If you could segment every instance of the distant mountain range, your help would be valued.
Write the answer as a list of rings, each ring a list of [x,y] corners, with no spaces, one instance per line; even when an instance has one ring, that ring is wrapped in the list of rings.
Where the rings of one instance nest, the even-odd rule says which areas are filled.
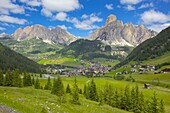
[[[157,35],[158,34],[154,31],[148,29],[143,25],[141,25],[137,26],[131,23],[129,23],[123,24],[123,22],[117,19],[115,15],[112,15],[108,16],[108,17],[105,25],[94,31],[90,37],[90,39],[95,40],[93,39],[100,40],[105,43],[109,45],[118,46],[130,46],[134,47],[146,40],[151,38]]]
[[[28,26],[24,28],[25,29],[19,28],[17,29],[12,36],[12,38],[17,39],[15,40],[21,41],[34,38],[40,39],[50,44],[57,44],[55,43],[64,44],[68,44],[76,40],[74,36],[65,30],[60,28],[61,27],[57,27],[53,29],[51,29],[51,30],[41,25],[37,24],[36,25]]]
[[[65,30],[64,30],[59,27],[57,27],[53,29],[49,29],[43,26],[38,24],[30,26],[28,26],[22,29],[23,28],[18,28],[12,35],[8,35],[4,33],[0,34],[0,42],[4,45],[5,45],[29,58],[35,60],[33,61],[37,61],[41,59],[46,58],[52,54],[55,54],[56,51],[60,51],[63,55],[67,55],[71,56],[84,58],[88,59],[87,57],[93,58],[91,56],[95,57],[98,56],[102,57],[103,56],[98,54],[101,52],[108,55],[113,57],[115,59],[123,60],[135,47],[144,41],[153,37],[157,35],[157,33],[153,31],[148,29],[142,25],[138,26],[134,25],[130,23],[123,24],[123,22],[119,20],[117,20],[115,15],[110,15],[107,19],[106,24],[93,32],[91,36],[86,40],[82,40],[75,37],[71,34]],[[102,47],[106,47],[105,46],[112,48],[109,52],[103,51],[101,51]],[[92,51],[94,46],[95,51]],[[80,55],[83,54],[85,53],[88,55]],[[91,47],[90,49],[88,48]]]
[[[40,65],[33,61],[27,58],[20,54],[15,52],[16,51],[13,51],[7,47],[2,45],[0,42],[0,70],[1,68],[4,72],[5,71],[9,69],[12,70],[17,69],[21,71],[22,72],[40,72]]]
[[[133,50],[122,63],[119,64],[122,65],[123,65],[132,61],[137,61],[139,62],[150,59],[153,59],[165,54],[165,53],[170,51],[170,27],[167,28],[162,31],[156,36],[153,38],[149,39],[142,43]]]

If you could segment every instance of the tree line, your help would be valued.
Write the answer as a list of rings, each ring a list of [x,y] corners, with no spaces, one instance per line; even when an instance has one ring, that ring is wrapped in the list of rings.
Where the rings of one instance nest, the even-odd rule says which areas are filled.
[[[65,90],[64,85],[60,76],[59,76],[53,80],[53,86],[50,77],[48,78],[47,82],[44,87],[41,86],[37,75],[36,80],[34,80],[35,78],[29,74],[25,72],[22,79],[21,77],[18,70],[13,71],[11,72],[8,70],[4,76],[2,71],[0,69],[0,86],[20,87],[27,86],[31,86],[33,85],[35,89],[38,89],[51,90],[51,94],[53,94],[57,96],[58,97],[58,101],[63,102],[61,103],[66,102],[66,93],[72,95],[71,101],[73,104],[77,104],[80,105],[81,103],[79,99],[79,94],[84,94],[85,98],[93,101],[99,102],[99,105],[102,106],[103,104],[107,104],[113,107],[136,113],[165,113],[164,108],[164,104],[163,100],[158,98],[156,93],[154,92],[152,97],[150,99],[146,99],[143,94],[139,89],[139,88],[136,84],[136,86],[131,88],[128,86],[125,87],[120,90],[115,89],[113,85],[108,83],[105,84],[104,88],[102,88],[98,89],[96,84],[93,79],[89,82],[84,85],[84,89],[83,91],[79,88],[77,83],[77,79],[74,80],[72,89],[68,83],[66,88]],[[41,74],[40,77],[42,76]]]

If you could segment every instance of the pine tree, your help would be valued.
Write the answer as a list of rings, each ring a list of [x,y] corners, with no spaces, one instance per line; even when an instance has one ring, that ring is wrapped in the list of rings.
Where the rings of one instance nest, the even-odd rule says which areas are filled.
[[[114,101],[113,107],[114,107],[118,108],[120,103],[119,100],[119,95],[117,89],[116,89],[114,94],[113,103]]]
[[[12,86],[17,87],[19,87],[19,70],[15,70],[14,72],[13,70],[13,82]]]
[[[7,70],[6,74],[5,75],[4,82],[4,86],[10,86],[10,73],[11,75],[10,70]]]
[[[160,105],[160,111],[159,109],[160,113],[165,113],[164,103],[162,99],[161,98]]]
[[[65,102],[65,98],[64,85],[63,84],[60,76],[58,76],[56,80],[54,78],[54,84],[52,90],[52,92],[50,93],[57,95],[59,98],[60,103],[61,102]]]
[[[0,70],[0,86],[3,86],[4,80],[4,78],[2,70]]]
[[[158,102],[158,98],[156,97],[156,93],[154,91],[153,97],[151,99],[151,113],[159,113]]]
[[[86,94],[87,88],[85,83],[84,87],[84,91],[83,93],[86,97]]]
[[[129,111],[130,107],[130,103],[131,105],[130,100],[131,102],[130,97],[130,93],[129,86],[126,86],[124,90],[124,94],[125,104],[125,110],[128,111]]]
[[[93,79],[92,80],[89,87],[89,99],[94,101],[98,101],[98,97],[97,92],[96,85]]]
[[[75,104],[80,104],[79,99],[79,88],[78,87],[76,78],[75,77],[74,83],[72,97],[73,95],[72,102]]]
[[[35,84],[35,80],[33,75],[32,77],[32,82],[33,86]]]
[[[23,87],[23,82],[21,77],[19,76],[18,85],[18,87],[21,87],[19,88]]]
[[[48,80],[44,88],[46,90],[51,90],[52,86],[51,81],[49,76],[48,79]]]
[[[113,88],[111,84],[107,83],[106,84],[104,88],[104,100],[106,104],[113,106],[113,95],[114,97],[113,92]]]
[[[135,109],[135,102],[136,104],[135,95],[135,89],[134,86],[131,90],[130,99],[131,99],[130,110],[131,111],[133,111],[134,113]]]
[[[40,89],[41,88],[40,85],[38,77],[37,76],[35,83],[34,87],[36,88],[34,89]]]
[[[66,93],[70,93],[71,95],[71,89],[69,84],[67,84],[66,91]]]

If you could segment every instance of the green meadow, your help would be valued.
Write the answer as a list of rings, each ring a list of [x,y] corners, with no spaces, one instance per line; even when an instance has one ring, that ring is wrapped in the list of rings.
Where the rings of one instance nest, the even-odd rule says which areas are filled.
[[[16,110],[17,111],[24,113],[40,113],[40,111],[44,108],[42,107],[49,108],[52,113],[58,113],[56,112],[63,113],[65,112],[70,113],[121,113],[128,113],[128,112],[114,108],[105,104],[102,106],[99,105],[99,102],[96,102],[85,99],[84,95],[80,94],[79,93],[80,99],[80,101],[81,105],[77,105],[70,103],[72,96],[68,94],[66,94],[66,102],[64,103],[60,103],[57,96],[51,94],[51,91],[43,90],[39,89],[35,89],[32,87],[17,88],[13,87],[0,87],[0,103],[8,106]],[[151,89],[144,89],[143,85],[144,84],[137,81],[138,82],[119,81],[112,78],[101,77],[95,78],[94,79],[98,90],[102,90],[107,82],[113,85],[114,89],[118,89],[119,91],[128,85],[128,86],[132,87],[136,86],[136,83],[139,87],[140,91],[142,91],[147,100],[153,96],[153,92],[157,92],[156,93],[159,99],[163,99],[166,113],[170,113],[170,97],[169,99],[170,94],[170,90],[168,88],[158,87],[160,86],[151,85]],[[78,76],[77,79],[77,83],[79,88],[83,90],[84,86],[84,84],[90,82],[91,78],[84,77],[82,76]],[[63,85],[64,83],[64,85],[65,90],[68,83],[73,89],[73,82],[75,77],[62,77]],[[43,78],[44,79],[40,79],[40,83],[42,87],[47,83],[47,79]],[[145,77],[148,75],[145,75],[138,77],[139,80],[140,78],[146,80],[153,77]],[[52,78],[50,82],[53,82]],[[136,75],[134,76],[137,80],[137,77],[135,77]],[[162,75],[157,75],[160,76]]]

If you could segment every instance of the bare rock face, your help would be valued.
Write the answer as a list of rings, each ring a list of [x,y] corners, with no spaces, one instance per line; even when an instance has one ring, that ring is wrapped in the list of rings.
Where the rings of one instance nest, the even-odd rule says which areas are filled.
[[[130,46],[134,47],[146,40],[153,37],[157,35],[157,33],[153,31],[148,29],[144,26],[143,25],[137,26],[131,23],[130,23],[123,24],[123,22],[119,20],[116,20],[116,16],[114,15],[110,15],[107,20],[105,26],[102,27],[93,32],[91,36],[90,35],[90,39],[94,40],[95,39],[100,40],[105,43],[110,45],[117,46]]]
[[[117,21],[116,20],[116,16],[112,14],[109,16],[108,17],[106,23],[106,25],[110,23],[111,22]]]
[[[0,38],[11,38],[11,36],[5,33],[1,33],[3,34],[0,34]]]
[[[54,28],[56,29],[51,29],[51,30],[41,25],[37,24],[36,25],[28,26],[23,29],[22,28],[18,28],[14,33],[12,36],[14,38],[18,40],[19,41],[25,40],[33,38],[38,38],[43,40],[44,42],[52,44],[52,43],[56,44],[54,43],[68,44],[76,40],[75,37],[66,31],[58,27]]]

